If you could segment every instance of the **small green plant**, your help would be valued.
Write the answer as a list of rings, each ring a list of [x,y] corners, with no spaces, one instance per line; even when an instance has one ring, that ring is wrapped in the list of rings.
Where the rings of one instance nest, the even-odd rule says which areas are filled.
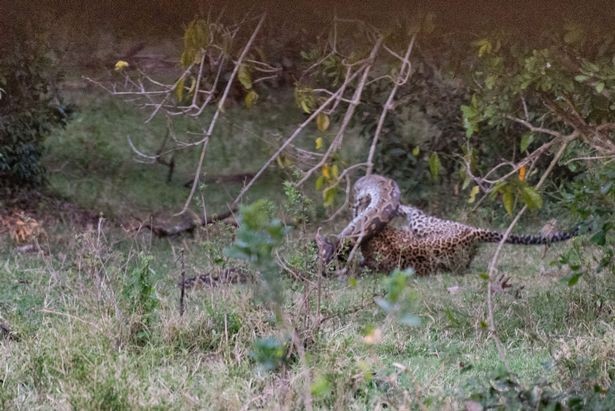
[[[260,368],[266,371],[272,371],[280,367],[283,363],[288,350],[288,345],[275,337],[265,337],[255,341],[253,348],[250,354],[251,358],[258,364]]]
[[[408,283],[410,278],[414,275],[414,270],[394,270],[388,277],[384,279],[384,286],[387,293],[385,297],[379,297],[375,298],[376,304],[386,313],[388,318],[391,318],[403,325],[410,326],[418,326],[420,323],[420,318],[414,314],[414,306],[417,299],[417,296]]]
[[[283,185],[286,201],[284,205],[285,210],[293,219],[297,224],[310,223],[313,218],[314,205],[312,200],[304,195],[291,181],[285,181]]]
[[[124,288],[123,292],[128,311],[133,316],[134,328],[130,331],[136,343],[141,345],[150,340],[152,327],[156,319],[156,310],[159,304],[155,289],[153,278],[153,271],[150,266],[151,257],[140,255],[136,265],[128,275],[128,280]]]
[[[281,246],[285,238],[286,231],[280,220],[273,217],[273,206],[269,201],[259,200],[252,204],[241,208],[240,213],[240,225],[237,231],[235,243],[226,250],[228,256],[246,261],[259,272],[261,280],[260,296],[269,304],[275,315],[276,322],[285,326],[288,335],[296,334],[283,312],[284,296],[283,283],[280,270],[273,257],[274,251]],[[255,340],[251,356],[260,367],[266,370],[273,370],[278,368],[287,356],[289,344],[286,344],[276,337],[268,337]]]
[[[273,257],[274,250],[283,244],[286,232],[281,220],[272,217],[273,207],[270,201],[260,200],[252,204],[241,208],[239,220],[239,229],[237,230],[235,242],[225,250],[226,256],[246,261],[259,272],[262,286],[261,295],[266,301],[270,302],[279,321],[284,300],[281,273]]]

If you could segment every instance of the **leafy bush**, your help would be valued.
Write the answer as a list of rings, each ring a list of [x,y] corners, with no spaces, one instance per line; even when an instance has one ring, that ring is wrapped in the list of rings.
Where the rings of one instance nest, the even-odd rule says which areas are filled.
[[[523,409],[546,410],[579,410],[590,409],[601,410],[612,409],[615,400],[613,388],[605,389],[596,385],[592,391],[582,391],[578,392],[566,391],[558,391],[549,384],[542,381],[531,386],[525,386],[519,382],[518,377],[506,371],[495,372],[494,377],[489,380],[488,384],[479,384],[466,402],[466,409]]]
[[[615,155],[612,131],[615,126],[615,105],[610,103],[609,97],[614,89],[612,57],[614,48],[611,36],[594,28],[577,25],[566,26],[545,31],[536,37],[521,36],[516,33],[490,33],[472,43],[476,50],[470,58],[463,56],[470,66],[468,85],[472,94],[470,101],[462,107],[464,125],[469,141],[480,139],[482,151],[474,153],[477,158],[474,174],[489,175],[489,181],[479,181],[482,190],[498,192],[508,210],[512,210],[513,196],[530,206],[522,191],[511,195],[517,180],[533,184],[546,172],[552,173],[551,181],[567,184],[577,175],[589,169],[592,163],[583,161],[589,158],[599,159],[594,163],[598,168]]]
[[[439,183],[442,176],[447,180],[455,177],[457,162],[453,160],[453,156],[461,152],[466,143],[460,117],[460,107],[467,99],[467,91],[463,84],[435,66],[426,57],[414,56],[414,70],[410,82],[399,89],[395,104],[395,109],[389,111],[383,125],[384,133],[379,143],[374,165],[377,172],[394,178],[404,191],[413,192],[413,198],[420,201],[432,197],[433,183]],[[366,89],[365,107],[367,114],[361,120],[361,134],[368,142],[373,137],[382,108],[390,90],[381,83],[374,83]]]
[[[54,126],[66,121],[67,111],[59,102],[54,86],[62,77],[54,67],[50,49],[44,41],[29,33],[27,27],[13,36],[9,35],[0,40],[0,50],[2,57],[0,64],[0,187],[9,188],[41,185],[45,180],[45,169],[40,163],[43,149],[43,142]]]
[[[614,255],[615,239],[613,233],[615,229],[615,215],[613,211],[615,207],[615,165],[609,163],[605,165],[589,169],[578,177],[567,189],[563,197],[563,205],[575,215],[585,221],[584,228],[591,232],[590,242],[599,249],[597,253],[586,253],[581,249],[581,245],[577,244],[560,257],[559,261],[560,265],[566,265],[570,268],[571,273],[568,278],[568,284],[573,285],[584,275],[605,271],[615,275],[615,266]]]

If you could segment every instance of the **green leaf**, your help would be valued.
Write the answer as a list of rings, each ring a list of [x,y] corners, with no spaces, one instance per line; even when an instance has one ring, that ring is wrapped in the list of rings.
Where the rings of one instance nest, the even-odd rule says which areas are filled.
[[[509,185],[505,187],[502,197],[502,201],[504,206],[506,210],[509,215],[512,215],[513,211],[514,203],[514,198],[512,190]]]
[[[605,83],[603,82],[599,82],[595,84],[595,89],[597,93],[602,93],[605,87]]]
[[[480,190],[479,186],[475,186],[473,187],[472,187],[468,201],[469,204],[472,204],[476,201],[476,197]]]
[[[331,187],[327,187],[323,192],[323,202],[326,207],[333,205],[336,196],[337,190],[335,186]]]
[[[531,209],[540,209],[543,204],[543,200],[540,194],[536,190],[529,186],[524,185],[521,190],[522,198],[525,204]]]
[[[249,109],[254,106],[259,97],[259,95],[252,89],[246,94],[244,98],[244,102],[245,106]]]
[[[329,128],[330,122],[329,116],[321,112],[317,115],[316,121],[317,127],[319,131],[323,132],[327,130]]]
[[[489,39],[482,39],[472,42],[472,45],[477,47],[478,49],[478,56],[481,57],[485,55],[490,53],[492,49],[492,45]]]
[[[304,112],[304,113],[309,114],[310,114],[312,110],[311,109],[309,100],[305,99],[304,99],[300,101],[300,106]]]
[[[526,133],[522,136],[519,149],[522,153],[526,151],[530,144],[534,141],[534,137],[533,133]]]
[[[582,275],[582,272],[575,272],[561,279],[566,282],[568,286],[573,286],[577,284]]]
[[[319,375],[321,376],[316,377],[314,381],[311,386],[311,394],[315,397],[323,397],[327,395],[331,390],[331,384],[327,377],[323,375]]]
[[[238,79],[241,84],[244,88],[244,89],[248,90],[252,89],[252,80],[251,75],[249,69],[245,64],[241,64],[239,68],[238,75]]]
[[[604,230],[600,230],[591,237],[590,240],[593,243],[600,246],[605,246],[606,244],[606,236],[607,232]]]
[[[434,180],[437,180],[439,176],[441,169],[441,163],[438,155],[436,152],[432,152],[430,156],[428,161],[429,163],[429,167],[431,175]]]
[[[579,82],[583,82],[587,81],[590,77],[586,75],[578,75],[574,77],[575,81]]]
[[[479,113],[475,107],[466,105],[462,105],[461,108],[463,120],[463,125],[466,131],[466,136],[470,137],[478,131],[478,127]]]
[[[183,100],[185,88],[185,78],[182,78],[177,84],[175,91],[177,102],[182,102]]]
[[[485,78],[485,87],[489,90],[495,89],[494,88],[497,83],[497,76],[492,74]]]
[[[324,185],[326,181],[326,180],[325,176],[322,175],[317,178],[315,183],[315,187],[317,190],[321,190]]]
[[[412,154],[414,157],[418,157],[420,154],[420,148],[419,146],[415,146],[412,150]]]

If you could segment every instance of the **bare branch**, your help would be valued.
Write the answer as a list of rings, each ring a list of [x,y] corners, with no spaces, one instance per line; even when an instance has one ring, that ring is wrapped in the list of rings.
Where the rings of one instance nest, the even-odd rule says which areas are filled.
[[[534,132],[550,135],[554,137],[561,137],[562,134],[556,131],[542,127],[537,127],[532,124],[528,121],[512,116],[507,115],[506,118],[512,121],[523,125],[531,131]]]
[[[356,108],[360,101],[361,96],[371,68],[385,38],[381,36],[376,41],[376,42],[370,53],[368,61],[363,69],[362,68],[363,73],[355,90],[352,101],[348,106],[341,124],[336,135],[324,156],[319,163],[306,172],[296,185],[302,185],[315,171],[319,169],[328,161],[332,154],[338,150],[342,143],[345,131],[349,124],[354,114]]]
[[[257,35],[261,28],[267,14],[263,14],[260,18],[251,36],[245,45],[230,76],[225,89],[218,103],[218,106],[211,120],[203,141],[199,158],[191,190],[182,210],[179,214],[185,213],[191,202],[199,182],[208,144],[209,138],[212,134],[219,116],[226,101],[235,78],[238,72],[242,62],[247,55]]]
[[[487,289],[488,324],[490,333],[496,342],[501,360],[505,363],[505,354],[502,343],[497,336],[494,316],[493,297],[492,299],[493,290],[491,285],[495,280],[497,275],[496,268],[500,253],[506,241],[513,229],[527,209],[527,204],[517,214],[503,235],[490,262],[488,271],[489,275],[489,283]],[[540,189],[559,160],[564,153],[567,146],[577,135],[571,136],[563,140],[560,147],[539,181],[536,185],[535,189]]]
[[[232,203],[234,206],[237,205],[244,195],[252,186],[255,182],[264,172],[295,139],[296,137],[300,135],[304,128],[309,124],[335,100],[341,95],[345,89],[347,84],[354,80],[361,70],[357,70],[353,74],[346,78],[345,82],[340,87],[337,91],[333,94],[323,103],[297,128],[293,132],[267,161],[263,165],[250,181],[243,188]]]
[[[371,175],[373,168],[373,161],[379,137],[383,127],[385,119],[388,113],[388,111],[392,109],[392,104],[399,86],[403,85],[408,81],[412,68],[411,63],[409,60],[416,38],[416,34],[413,34],[404,56],[402,59],[402,64],[396,80],[383,107],[372,141],[369,152],[367,161],[368,165],[366,175]]]

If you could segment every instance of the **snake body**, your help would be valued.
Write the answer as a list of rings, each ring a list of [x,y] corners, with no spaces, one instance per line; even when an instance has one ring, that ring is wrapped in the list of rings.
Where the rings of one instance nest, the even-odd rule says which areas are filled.
[[[428,215],[418,208],[400,203],[400,188],[394,180],[378,175],[370,175],[358,179],[353,188],[353,220],[331,241],[321,236],[319,230],[317,237],[320,257],[326,262],[330,261],[336,253],[343,253],[348,250],[347,244],[353,245],[359,242],[366,265],[381,271],[388,271],[396,267],[406,268],[413,267],[419,275],[428,274],[440,269],[456,271],[467,266],[475,254],[477,244],[485,242],[499,242],[503,237],[503,233],[442,219]],[[553,232],[546,235],[509,235],[506,239],[506,243],[527,245],[540,244],[548,244],[569,239],[578,234],[575,230],[570,232]],[[397,216],[403,217],[405,221],[401,228],[393,227],[390,223]]]

